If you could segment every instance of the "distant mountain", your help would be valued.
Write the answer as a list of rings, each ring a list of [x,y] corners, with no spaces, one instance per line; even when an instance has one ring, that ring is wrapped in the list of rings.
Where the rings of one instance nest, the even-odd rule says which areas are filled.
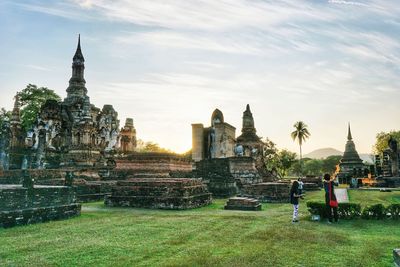
[[[368,162],[366,163],[373,164],[374,162],[374,155],[372,154],[359,154],[360,158],[364,161],[362,162]]]
[[[321,159],[326,158],[333,155],[343,155],[343,152],[333,148],[322,148],[313,151],[309,153],[304,155],[303,158]]]
[[[338,155],[342,156],[343,154],[343,152],[333,148],[321,148],[323,149],[318,149],[313,151],[309,153],[304,155],[303,158],[322,159],[329,157],[329,156]],[[359,154],[359,155],[362,160],[371,164],[373,163],[373,155],[371,154]]]

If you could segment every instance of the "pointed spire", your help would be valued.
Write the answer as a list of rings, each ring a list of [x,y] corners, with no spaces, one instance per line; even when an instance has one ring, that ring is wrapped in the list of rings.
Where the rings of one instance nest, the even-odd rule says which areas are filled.
[[[351,132],[350,123],[348,123],[348,138],[347,136],[348,140],[352,140],[352,136]]]
[[[18,91],[14,98],[15,100],[13,109],[12,113],[12,117],[11,122],[13,124],[19,124],[20,122],[20,107]]]
[[[247,111],[251,112],[250,109],[249,103],[248,105],[247,103],[246,110]]]
[[[84,58],[81,50],[80,39],[80,33],[78,36],[78,43],[76,51],[74,56],[73,59],[74,63],[77,59],[78,60],[82,62],[84,62]]]

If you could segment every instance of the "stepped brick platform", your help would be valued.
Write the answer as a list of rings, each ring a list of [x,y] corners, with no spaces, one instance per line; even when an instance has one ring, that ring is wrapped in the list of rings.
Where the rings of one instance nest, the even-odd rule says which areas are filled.
[[[309,183],[305,182],[303,185],[304,192],[305,191],[316,191],[321,190],[321,186],[320,188],[319,185],[316,183]]]
[[[105,204],[109,206],[116,206],[142,208],[163,209],[175,209],[179,210],[195,208],[205,206],[212,203],[211,193],[208,192],[206,187],[200,180],[196,179],[181,178],[177,179],[165,178],[134,178],[124,181],[119,181],[112,188],[111,196],[106,196]]]
[[[284,203],[289,202],[289,196],[290,184],[286,182],[270,182],[264,183],[255,184],[244,186],[243,191],[243,195],[258,199],[263,202],[276,203]]]
[[[224,209],[229,210],[235,210],[254,211],[260,211],[262,207],[261,203],[256,199],[244,197],[233,197],[228,200],[228,201],[224,208]]]
[[[395,266],[400,267],[400,249],[394,249],[393,252],[393,254]]]
[[[208,189],[213,195],[215,197],[228,197],[236,195],[238,191],[235,178],[230,171],[229,163],[229,159],[225,158],[226,159],[208,159],[196,162],[196,167],[195,176],[203,179],[207,185]]]
[[[81,205],[76,202],[75,194],[72,187],[62,186],[44,186],[36,185],[31,188],[26,188],[20,185],[0,185],[0,227],[10,227],[14,226],[67,218],[74,216],[80,215]]]

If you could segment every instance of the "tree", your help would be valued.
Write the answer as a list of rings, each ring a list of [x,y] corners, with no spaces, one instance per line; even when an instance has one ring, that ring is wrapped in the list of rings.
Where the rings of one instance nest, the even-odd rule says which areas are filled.
[[[171,150],[160,147],[157,143],[149,141],[150,142],[144,142],[143,140],[139,139],[137,142],[137,146],[136,151],[141,152],[149,152],[168,153],[173,153]]]
[[[304,166],[308,161],[313,160],[310,158],[302,158],[301,161],[295,161],[289,171],[289,174],[292,176],[300,175],[299,174],[301,171],[300,166]]]
[[[300,152],[299,165],[300,163],[300,172],[299,174],[301,177],[302,173],[302,166],[301,162],[302,158],[302,145],[310,136],[310,134],[307,128],[308,127],[304,122],[300,121],[299,121],[294,124],[295,132],[294,130],[291,134],[291,136],[294,141],[297,139],[299,144]]]
[[[342,157],[343,156],[333,155],[328,157],[322,161],[322,172],[327,173],[333,173],[336,169],[336,167],[339,163]]]
[[[276,159],[278,156],[278,150],[275,143],[270,140],[267,137],[265,141],[264,140],[263,154],[264,162],[266,170],[270,172],[275,168],[276,170],[276,164],[277,160]]]
[[[52,100],[61,101],[61,98],[52,90],[45,87],[38,87],[32,84],[28,84],[26,88],[19,92],[17,94],[19,98],[21,106],[21,122],[23,127],[25,131],[31,129],[37,118],[40,111],[42,105],[48,100]]]
[[[376,135],[376,142],[373,149],[375,154],[382,154],[383,151],[388,148],[388,141],[391,135],[399,144],[400,142],[400,131],[392,131],[388,133],[384,132],[381,132]]]
[[[11,112],[6,110],[3,108],[1,108],[0,111],[0,130],[3,124],[4,120],[8,120],[6,119],[10,120],[11,118]]]
[[[297,157],[296,153],[284,149],[280,151],[279,151],[277,155],[277,161],[276,168],[278,172],[278,175],[282,178],[286,176],[288,172],[288,171],[296,161],[296,157]]]
[[[318,176],[322,174],[322,172],[323,160],[313,159],[311,159],[304,164],[304,173],[307,175],[314,176]]]

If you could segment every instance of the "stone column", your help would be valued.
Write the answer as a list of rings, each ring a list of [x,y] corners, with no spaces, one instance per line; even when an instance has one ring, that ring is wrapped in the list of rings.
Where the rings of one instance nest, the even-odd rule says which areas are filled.
[[[197,162],[203,159],[204,159],[204,128],[203,124],[192,124],[192,159]]]

